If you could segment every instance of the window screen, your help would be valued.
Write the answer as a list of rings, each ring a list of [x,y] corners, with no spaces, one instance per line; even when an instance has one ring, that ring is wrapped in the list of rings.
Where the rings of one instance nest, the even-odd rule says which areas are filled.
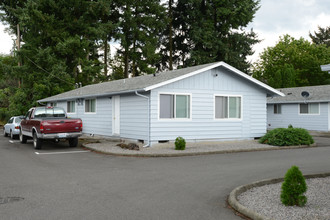
[[[228,103],[228,97],[218,96],[216,96],[215,99],[215,118],[228,118]]]
[[[189,100],[189,96],[185,95],[176,95],[176,118],[189,118],[189,111],[190,105]]]
[[[67,104],[67,112],[70,113],[74,113],[75,111],[75,101],[68,101]]]
[[[85,112],[96,112],[96,100],[94,99],[89,99],[85,100]]]
[[[300,114],[319,114],[319,103],[309,103],[307,104],[300,104]]]
[[[162,94],[160,96],[160,118],[174,118],[174,95]]]
[[[281,105],[279,104],[274,104],[274,114],[281,114]]]
[[[215,118],[217,119],[236,118],[241,118],[241,97],[229,96],[216,96],[215,99]]]
[[[160,108],[159,117],[162,119],[185,118],[190,118],[190,95],[185,95],[165,94],[161,94],[160,97]]]

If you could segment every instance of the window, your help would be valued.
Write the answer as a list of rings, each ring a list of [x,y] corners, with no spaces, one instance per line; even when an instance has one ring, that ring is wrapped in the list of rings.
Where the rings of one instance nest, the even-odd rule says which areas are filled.
[[[88,113],[95,113],[96,111],[96,99],[86,99],[85,102],[85,112]]]
[[[10,124],[12,124],[14,119],[15,118],[10,118],[7,123]]]
[[[75,101],[68,101],[67,104],[67,113],[74,113],[75,111]]]
[[[240,119],[241,117],[241,97],[237,96],[215,96],[215,118],[218,119]]]
[[[58,106],[57,105],[57,103],[55,102],[51,102],[50,101],[49,106],[54,107]]]
[[[181,119],[189,119],[190,117],[190,95],[172,94],[160,94],[160,110],[159,117],[162,119],[172,119],[176,118]]]
[[[48,107],[44,108],[40,107],[41,108],[36,108],[34,114],[34,118],[55,118],[62,118],[66,116],[64,109],[57,107]]]
[[[279,104],[274,104],[274,114],[281,114],[281,105]]]
[[[30,110],[26,113],[25,118],[30,118],[31,116],[32,110]]]
[[[20,123],[21,122],[21,118],[17,117],[17,119],[16,117],[14,122],[16,123]]]
[[[309,103],[307,104],[300,104],[299,106],[300,110],[300,114],[319,114],[319,103]]]

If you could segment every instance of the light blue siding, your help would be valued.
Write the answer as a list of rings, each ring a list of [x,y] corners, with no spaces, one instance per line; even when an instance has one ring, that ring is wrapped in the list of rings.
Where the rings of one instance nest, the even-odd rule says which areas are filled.
[[[77,113],[77,117],[81,118],[83,121],[83,129],[84,133],[103,135],[110,136],[112,135],[112,103],[110,98],[108,97],[104,97],[106,98],[97,98],[96,101],[96,112],[94,113],[85,113],[85,103],[82,105],[76,105],[78,111]]]
[[[226,71],[223,67],[219,67],[157,88],[143,94],[150,97],[150,128],[148,118],[148,100],[133,93],[132,94],[120,95],[120,137],[125,138],[147,141],[150,135],[151,143],[156,143],[161,140],[168,140],[173,141],[176,137],[180,136],[184,137],[187,141],[216,140],[241,139],[249,139],[262,136],[266,131],[266,91],[255,84],[238,76],[237,74]],[[84,113],[84,105],[76,105],[76,112],[68,115],[71,117],[78,117],[82,119],[84,124],[83,132],[108,136],[112,136],[112,99],[109,97],[102,97],[96,99],[96,113]],[[191,118],[187,120],[165,120],[159,119],[159,93],[182,93],[191,95]],[[240,96],[242,101],[241,115],[241,119],[215,119],[214,105],[215,95],[229,95]],[[58,105],[67,110],[66,102],[59,102]]]
[[[329,131],[329,103],[320,103],[320,115],[299,115],[299,104],[295,103],[291,104],[281,104],[281,114],[274,114],[274,104],[267,104],[267,119],[268,129],[281,128],[287,128],[290,123],[294,127],[304,128],[308,130],[317,131]]]
[[[146,98],[140,97],[134,94],[130,95],[121,95],[120,100],[120,136],[126,138],[132,139],[143,140],[147,143],[148,137],[148,102]],[[142,95],[147,95],[146,93]]]
[[[76,101],[75,106],[75,113],[68,113],[68,117],[75,118],[81,118],[83,122],[83,133],[90,134],[96,134],[100,135],[111,136],[112,134],[112,105],[111,101],[112,100],[107,97],[105,98],[97,98],[96,101],[96,112],[94,113],[85,113],[84,102],[80,106]],[[67,112],[67,102],[58,102],[57,106],[64,108]]]
[[[120,137],[125,138],[140,140],[147,142],[148,138],[148,103],[147,99],[140,97],[135,94],[128,95],[120,95]],[[75,113],[68,113],[68,117],[75,118],[81,118],[83,122],[83,133],[90,134],[95,134],[99,135],[112,136],[112,100],[108,97],[103,98],[96,98],[96,113],[85,113],[84,104],[79,106],[76,102],[75,109]],[[57,102],[57,106],[64,108],[67,112],[67,102]],[[147,93],[142,95],[148,95]]]
[[[255,85],[241,78],[236,75],[219,68],[217,68],[155,89],[151,91],[151,142],[155,143],[161,140],[174,140],[176,137],[181,136],[188,140],[207,140],[230,139],[247,139],[262,136],[266,131],[266,92]],[[159,119],[159,93],[190,93],[192,100],[192,116],[190,120],[178,120],[168,119],[170,120]],[[237,120],[223,119],[225,120],[214,119],[214,94],[223,95],[238,95],[242,96],[242,120]],[[214,77],[215,73],[219,76]]]

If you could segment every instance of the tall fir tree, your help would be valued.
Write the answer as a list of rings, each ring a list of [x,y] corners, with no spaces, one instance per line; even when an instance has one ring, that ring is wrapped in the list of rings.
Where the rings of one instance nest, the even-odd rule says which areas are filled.
[[[259,1],[255,0],[232,1],[212,0],[181,0],[176,2],[172,10],[173,17],[172,21],[173,29],[173,54],[172,59],[176,61],[176,66],[181,66],[185,67],[218,61],[224,61],[238,68],[243,71],[247,72],[251,64],[246,59],[247,55],[253,55],[252,46],[259,41],[256,34],[252,31],[245,31],[246,26],[250,23],[259,7]]]
[[[159,0],[136,1],[130,0],[125,0],[120,2],[120,6],[119,10],[121,13],[116,38],[121,43],[121,47],[118,51],[118,56],[123,56],[124,73],[124,77],[128,78],[130,74],[133,76],[138,76],[144,74],[149,74],[155,72],[155,66],[160,60],[160,55],[156,50],[159,46],[158,34],[164,26],[163,21],[165,15],[165,11]]]
[[[319,26],[317,33],[315,30],[314,35],[310,33],[309,32],[309,37],[311,38],[313,43],[316,44],[323,44],[327,46],[328,47],[330,47],[330,26],[323,28]]]

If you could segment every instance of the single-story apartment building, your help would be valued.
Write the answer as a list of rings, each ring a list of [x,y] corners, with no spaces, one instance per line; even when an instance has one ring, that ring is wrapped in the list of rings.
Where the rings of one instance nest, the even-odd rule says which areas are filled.
[[[330,132],[330,85],[323,85],[321,86],[314,86],[302,87],[279,89],[286,96],[282,97],[269,97],[267,101],[267,119],[268,129],[271,129],[283,127],[285,128],[289,126],[304,128],[308,130],[315,131]]]
[[[189,141],[209,141],[243,139],[252,139],[266,134],[266,108],[267,96],[284,96],[281,92],[253,78],[231,66],[223,62],[213,63],[154,74],[89,85],[37,101],[43,104],[60,106],[67,110],[69,116],[82,118],[84,126],[83,133],[117,137],[142,141],[146,147],[158,142],[174,141],[179,135]]]

